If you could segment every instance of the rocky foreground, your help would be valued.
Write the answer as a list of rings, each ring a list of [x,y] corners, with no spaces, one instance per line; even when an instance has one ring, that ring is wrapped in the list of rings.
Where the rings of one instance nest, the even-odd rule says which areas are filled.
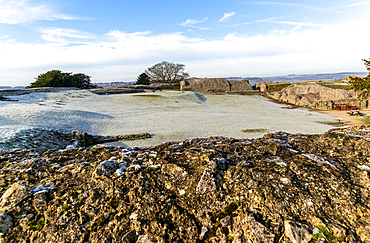
[[[2,242],[246,242],[370,242],[370,149],[370,126],[362,126],[331,130],[321,135],[288,134],[281,132],[268,134],[258,139],[235,139],[220,137],[213,137],[205,139],[190,139],[179,142],[165,143],[155,147],[127,149],[107,146],[96,146],[91,149],[71,149],[40,152],[32,150],[13,150],[0,152],[0,186],[1,190],[0,209],[0,228]]]

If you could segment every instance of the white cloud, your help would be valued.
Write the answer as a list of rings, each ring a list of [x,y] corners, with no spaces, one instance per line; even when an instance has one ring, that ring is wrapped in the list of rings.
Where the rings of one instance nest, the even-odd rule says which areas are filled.
[[[80,31],[63,29],[42,34],[50,36],[49,42],[41,44],[33,44],[21,43],[6,39],[0,39],[0,65],[2,69],[0,76],[0,85],[28,85],[39,73],[54,69],[59,69],[63,71],[82,72],[92,76],[93,82],[133,80],[146,68],[158,62],[165,60],[186,64],[186,70],[192,75],[202,77],[249,76],[259,76],[282,75],[293,73],[307,73],[353,71],[366,71],[361,59],[368,58],[366,53],[370,53],[368,24],[370,17],[364,19],[352,20],[344,23],[321,26],[313,25],[299,31],[286,31],[276,30],[264,35],[246,36],[236,33],[232,33],[219,39],[191,38],[182,33],[154,34],[148,31],[129,33],[113,30],[105,35],[96,37]],[[68,45],[81,39],[85,45]],[[283,23],[299,26],[300,23],[291,22]],[[59,41],[58,37],[64,40]]]
[[[290,6],[307,9],[309,9],[321,11],[326,11],[335,12],[348,15],[348,13],[337,10],[336,9],[338,8],[326,8],[318,6],[307,5],[303,4],[290,3],[284,2],[252,2],[246,4],[251,4],[268,5],[275,5]]]
[[[30,0],[0,0],[0,23],[10,24],[14,25],[15,24],[20,24],[38,20],[50,20],[63,19],[67,20],[78,19],[75,17],[69,16],[55,12],[51,7],[45,4],[38,3],[32,4]]]
[[[224,13],[224,15],[220,20],[219,18],[219,22],[224,22],[228,19],[236,14],[236,12],[227,12],[229,13]]]
[[[298,25],[292,29],[291,28],[290,33],[292,33],[302,28],[303,25],[300,24]]]
[[[226,26],[224,27],[234,27],[244,25],[254,24],[259,23],[270,22],[274,20],[280,19],[288,17],[294,17],[292,16],[282,16],[278,17],[272,17],[265,19],[252,21],[248,22],[238,23]]]
[[[198,27],[196,26],[195,25],[203,22],[207,20],[207,17],[203,18],[205,19],[199,20],[191,19],[187,19],[186,21],[179,24],[180,26],[191,27]]]
[[[91,34],[87,32],[84,32],[72,29],[56,28],[42,28],[38,31],[42,33],[42,38],[47,41],[49,42],[70,44],[75,43],[84,44],[89,43],[85,40],[96,38]]]
[[[369,5],[370,3],[370,1],[365,1],[367,2],[361,2],[347,5],[343,5],[338,7],[332,7],[329,9],[334,9],[345,8],[358,6],[365,5]]]
[[[362,2],[348,5],[348,7],[358,6],[362,5],[366,5],[370,4],[370,1],[366,1],[368,2]]]
[[[9,35],[2,35],[1,34],[0,39],[4,39],[9,37]]]
[[[322,24],[318,24],[307,22],[301,22],[287,21],[283,21],[269,20],[265,20],[267,21],[262,21],[260,22],[274,23],[288,25],[294,25],[299,26],[303,27],[301,26],[316,27],[324,27],[326,26]]]

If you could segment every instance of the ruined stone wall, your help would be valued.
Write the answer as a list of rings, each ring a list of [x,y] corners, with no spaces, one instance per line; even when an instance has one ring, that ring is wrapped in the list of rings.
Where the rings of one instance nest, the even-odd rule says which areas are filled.
[[[367,108],[369,102],[358,98],[359,93],[352,90],[336,89],[329,88],[318,84],[302,85],[294,84],[279,91],[267,93],[268,96],[274,99],[285,102],[293,104],[300,106],[324,110],[332,109],[335,105],[347,105],[356,106],[360,108]]]
[[[212,78],[208,79],[198,79],[192,80],[182,81],[180,85],[180,89],[183,91],[188,91],[204,93],[211,92],[248,92],[253,91],[253,89],[247,80],[239,81],[229,81],[225,79],[219,78]]]

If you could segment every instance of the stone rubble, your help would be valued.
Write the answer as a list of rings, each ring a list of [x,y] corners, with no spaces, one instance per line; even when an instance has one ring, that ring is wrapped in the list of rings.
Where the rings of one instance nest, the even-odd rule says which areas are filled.
[[[196,242],[269,242],[273,243],[304,242],[370,242],[370,125],[331,129],[323,134],[308,135],[279,132],[269,133],[259,139],[236,139],[223,137],[195,138],[177,142],[168,142],[157,146],[140,148],[127,148],[97,145],[90,149],[80,148],[40,151],[33,149],[0,150],[0,238],[2,242]]]

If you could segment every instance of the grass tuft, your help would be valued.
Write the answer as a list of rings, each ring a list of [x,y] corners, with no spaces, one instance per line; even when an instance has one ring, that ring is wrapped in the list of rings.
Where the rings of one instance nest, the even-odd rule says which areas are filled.
[[[245,129],[243,130],[242,131],[242,132],[249,133],[265,133],[268,131],[265,129]]]
[[[364,116],[360,118],[358,118],[366,124],[370,124],[370,116]]]

